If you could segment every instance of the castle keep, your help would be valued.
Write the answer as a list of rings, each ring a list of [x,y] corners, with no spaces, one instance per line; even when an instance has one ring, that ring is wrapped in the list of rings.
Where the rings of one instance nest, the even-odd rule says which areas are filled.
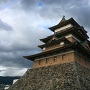
[[[26,56],[23,57],[34,62],[33,64],[33,68],[32,69],[28,69],[26,73],[14,84],[8,89],[11,90],[90,90],[90,41],[88,40],[89,38],[87,34],[87,31],[81,26],[72,18],[66,20],[64,16],[61,21],[56,25],[49,28],[50,30],[54,32],[54,34],[45,38],[39,39],[45,44],[37,46],[42,49],[42,52],[37,54]]]
[[[54,65],[59,64],[74,62],[75,61],[88,68],[90,68],[90,61],[89,63],[90,59],[89,60],[90,56],[90,41],[87,39],[89,38],[87,34],[87,31],[81,26],[72,18],[71,18],[68,20],[64,19],[66,18],[64,16],[61,21],[56,25],[52,27],[49,28],[50,30],[54,32],[54,34],[45,38],[41,39],[40,40],[46,44],[44,44],[37,47],[40,47],[42,50],[42,52],[34,55],[28,56],[23,56],[27,59],[34,61],[33,69],[34,68],[36,68],[41,67]]]

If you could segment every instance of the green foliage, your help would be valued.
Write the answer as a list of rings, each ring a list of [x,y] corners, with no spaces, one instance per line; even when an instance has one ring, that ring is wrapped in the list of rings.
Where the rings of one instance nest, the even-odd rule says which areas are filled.
[[[0,76],[0,84],[8,85],[6,84],[11,85],[12,84],[14,79],[19,79],[20,77],[21,76],[9,77],[8,76],[6,77]]]
[[[4,84],[0,84],[0,90],[4,90]]]

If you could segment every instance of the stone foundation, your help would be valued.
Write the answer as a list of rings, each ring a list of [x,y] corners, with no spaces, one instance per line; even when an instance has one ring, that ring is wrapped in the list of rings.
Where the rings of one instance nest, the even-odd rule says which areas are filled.
[[[80,82],[81,90],[90,90],[90,69],[84,67],[77,63],[76,64],[78,76]]]
[[[13,85],[8,89],[11,90],[90,90],[90,70],[87,68],[85,68],[79,64],[75,62],[70,62],[72,63],[67,63],[56,65],[44,67],[37,68],[26,70],[28,71],[24,74],[25,75],[20,78],[22,79],[20,79]]]

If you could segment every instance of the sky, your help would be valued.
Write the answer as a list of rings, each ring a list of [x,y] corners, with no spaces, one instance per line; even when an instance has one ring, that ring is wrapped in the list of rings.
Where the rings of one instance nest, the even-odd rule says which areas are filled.
[[[90,0],[0,0],[0,76],[21,76],[25,73],[27,69],[32,68],[33,62],[22,57],[25,56],[35,54],[41,52],[41,48],[40,50],[37,46],[43,44],[39,39],[41,39],[53,34],[48,28],[59,23],[63,16],[64,14],[65,16],[65,18],[68,19],[72,17],[82,26],[84,27],[87,32],[88,30],[88,35],[90,35]]]

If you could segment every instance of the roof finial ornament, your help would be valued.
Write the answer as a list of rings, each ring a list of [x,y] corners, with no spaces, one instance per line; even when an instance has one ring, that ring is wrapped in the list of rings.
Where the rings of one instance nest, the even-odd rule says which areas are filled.
[[[65,16],[64,14],[63,17],[61,21],[61,22],[66,21]]]
[[[66,21],[65,16],[64,14],[62,18],[62,19],[59,23],[59,24],[65,21]]]
[[[65,19],[65,15],[63,15],[64,20]]]

